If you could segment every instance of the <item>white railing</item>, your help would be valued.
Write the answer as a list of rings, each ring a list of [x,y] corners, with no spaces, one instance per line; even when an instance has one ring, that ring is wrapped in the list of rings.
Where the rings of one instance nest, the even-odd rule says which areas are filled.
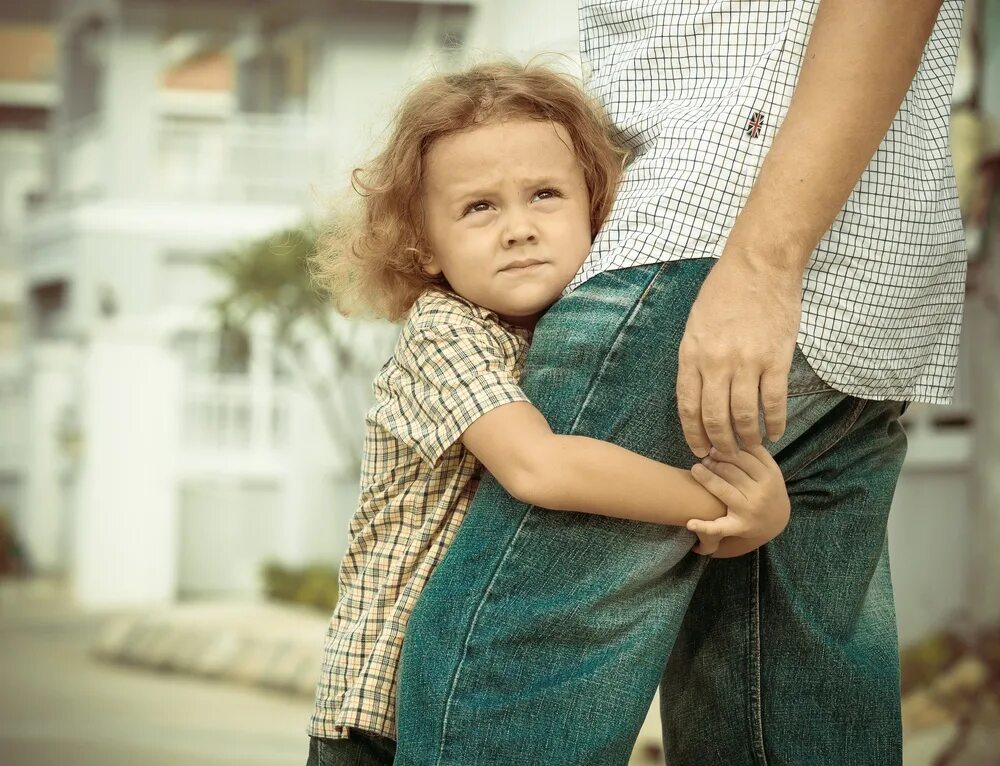
[[[253,386],[246,377],[187,379],[183,389],[180,454],[183,470],[187,473],[209,473],[216,472],[272,475],[283,470],[283,457],[289,444],[290,420],[289,393],[281,387],[263,389]]]
[[[300,119],[291,119],[287,116],[243,115],[222,121],[203,119],[199,120],[165,117],[160,120],[156,145],[158,193],[171,197],[234,201],[289,201],[305,199],[311,186],[323,180],[327,154],[319,130]]]
[[[150,142],[150,153],[154,160],[151,176],[141,184],[152,197],[169,199],[235,202],[299,202],[307,200],[313,187],[326,181],[329,151],[320,128],[295,115],[234,115],[227,118],[161,115],[152,136],[135,136],[133,140]],[[71,197],[106,193],[111,148],[108,132],[95,115],[55,130],[54,137],[60,193]]]

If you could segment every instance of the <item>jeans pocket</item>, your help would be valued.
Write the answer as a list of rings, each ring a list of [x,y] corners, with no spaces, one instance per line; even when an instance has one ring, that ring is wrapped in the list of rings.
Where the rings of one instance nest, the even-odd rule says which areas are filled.
[[[798,344],[795,345],[788,381],[788,396],[791,397],[833,390],[831,386],[820,378],[809,362]]]

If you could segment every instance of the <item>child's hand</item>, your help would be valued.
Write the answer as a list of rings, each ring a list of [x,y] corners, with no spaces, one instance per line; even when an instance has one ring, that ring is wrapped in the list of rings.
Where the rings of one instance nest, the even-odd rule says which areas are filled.
[[[719,546],[723,538],[721,535],[702,533],[704,532],[697,532],[698,542],[692,550],[695,554],[702,555],[711,556],[719,551]]]
[[[725,455],[713,449],[703,462],[692,466],[692,475],[702,486],[727,506],[727,515],[711,521],[691,519],[686,528],[699,536],[699,548],[703,547],[703,537],[736,537],[750,539],[762,544],[778,535],[788,523],[790,505],[780,468],[762,445],[756,445],[731,456]]]

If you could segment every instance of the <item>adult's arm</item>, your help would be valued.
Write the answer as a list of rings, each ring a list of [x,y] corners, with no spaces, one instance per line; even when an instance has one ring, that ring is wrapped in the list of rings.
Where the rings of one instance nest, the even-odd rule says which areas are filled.
[[[888,129],[912,81],[941,5],[941,0],[821,0],[788,113],[776,135],[744,207],[734,225],[721,258],[708,275],[691,310],[679,352],[678,407],[685,438],[694,454],[702,458],[713,444],[727,454],[738,450],[733,427],[747,446],[760,443],[759,404],[763,406],[767,436],[774,441],[785,431],[788,376],[800,321],[802,277],[812,251],[846,201]]]

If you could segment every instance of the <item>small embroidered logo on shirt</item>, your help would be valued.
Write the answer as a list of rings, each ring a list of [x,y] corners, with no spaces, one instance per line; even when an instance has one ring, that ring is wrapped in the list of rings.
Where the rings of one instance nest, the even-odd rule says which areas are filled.
[[[760,112],[754,112],[751,117],[745,129],[748,136],[755,139],[759,136],[764,124],[764,115]]]

